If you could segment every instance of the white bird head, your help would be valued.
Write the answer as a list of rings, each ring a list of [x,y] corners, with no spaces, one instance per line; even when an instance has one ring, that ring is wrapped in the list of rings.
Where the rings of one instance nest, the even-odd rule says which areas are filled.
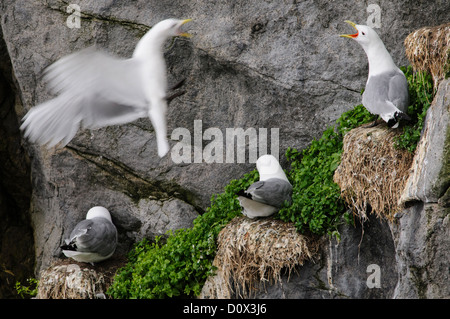
[[[136,46],[135,51],[134,49],[133,57],[138,57],[146,59],[149,57],[147,56],[154,54],[161,55],[161,48],[164,42],[170,37],[175,36],[190,37],[190,34],[182,31],[181,27],[188,22],[193,20],[189,19],[182,20],[176,19],[166,19],[155,24],[140,40]]]
[[[263,155],[259,157],[256,163],[256,166],[260,176],[260,181],[267,180],[271,178],[277,178],[285,180],[289,182],[284,172],[277,159],[272,155]]]
[[[392,59],[392,58],[381,40],[378,35],[371,27],[364,25],[358,25],[348,20],[344,22],[346,22],[356,29],[358,31],[354,34],[344,34],[339,36],[353,39],[361,45],[365,52],[368,58],[369,62],[369,77],[378,74],[389,71],[398,69]]]
[[[152,27],[152,30],[156,31],[163,36],[166,37],[176,36],[191,37],[191,35],[181,30],[182,26],[188,22],[192,21],[192,19],[178,20],[180,19],[167,19],[158,23]]]
[[[88,212],[86,216],[86,219],[92,219],[96,217],[100,217],[105,218],[112,222],[111,216],[108,210],[105,208],[101,206],[94,206],[96,207],[92,207]]]
[[[364,25],[358,25],[353,22],[346,20],[345,22],[349,24],[356,29],[357,32],[354,34],[343,34],[339,36],[353,39],[359,43],[366,51],[371,47],[375,45],[379,45],[380,43],[384,46],[381,40],[378,35],[371,27]]]

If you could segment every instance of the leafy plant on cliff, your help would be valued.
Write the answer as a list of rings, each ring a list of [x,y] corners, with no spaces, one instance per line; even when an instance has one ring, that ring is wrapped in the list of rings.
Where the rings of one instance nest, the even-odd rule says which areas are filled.
[[[39,281],[37,279],[33,278],[29,278],[25,281],[27,281],[29,285],[28,286],[21,284],[18,280],[15,284],[15,288],[19,296],[24,299],[26,298],[35,297],[37,294]]]
[[[418,72],[414,73],[411,66],[401,68],[407,79],[409,87],[409,95],[410,101],[407,114],[411,117],[411,121],[406,123],[403,129],[403,133],[397,138],[396,147],[400,149],[405,149],[411,152],[414,152],[421,135],[427,111],[431,104],[434,97],[433,80],[430,74],[425,72]]]
[[[221,229],[232,219],[240,214],[241,209],[235,194],[239,190],[248,188],[254,182],[259,179],[258,171],[254,170],[238,180],[232,180],[225,188],[224,193],[212,196],[211,205],[204,214],[196,218],[192,229],[181,229],[170,234],[165,244],[159,236],[153,244],[145,240],[139,243],[129,255],[129,263],[117,273],[115,279],[108,292],[113,298],[156,298],[173,297],[183,295],[198,295],[207,277],[213,273],[214,269],[212,265],[216,250],[216,239]]]
[[[322,137],[318,140],[313,140],[309,147],[300,152],[296,149],[288,148],[286,156],[292,166],[288,176],[293,186],[292,205],[279,210],[278,217],[285,221],[290,221],[294,223],[299,232],[309,231],[315,234],[322,235],[327,233],[331,235],[338,235],[337,230],[338,220],[346,210],[345,204],[340,197],[340,188],[333,180],[334,173],[340,162],[343,143],[343,135],[350,130],[365,123],[373,121],[374,117],[360,104],[353,109],[344,113],[337,121],[337,127],[330,127],[322,133]]]

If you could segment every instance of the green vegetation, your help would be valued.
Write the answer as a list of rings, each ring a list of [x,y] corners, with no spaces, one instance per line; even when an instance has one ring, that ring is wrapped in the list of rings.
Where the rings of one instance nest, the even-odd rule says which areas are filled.
[[[113,283],[108,292],[113,298],[160,298],[184,295],[198,295],[207,277],[215,271],[212,264],[216,251],[216,239],[221,229],[232,219],[240,214],[241,209],[235,194],[238,190],[246,189],[259,178],[258,172],[254,170],[238,180],[232,180],[225,188],[225,192],[221,194],[212,196],[211,205],[204,214],[195,219],[193,228],[179,230],[170,234],[165,244],[162,243],[162,238],[158,238],[154,244],[145,240],[138,244],[129,256],[129,263],[118,272]]]
[[[204,214],[196,219],[192,228],[179,230],[169,234],[166,240],[159,236],[153,244],[145,240],[137,244],[129,256],[129,263],[118,272],[108,292],[113,298],[159,298],[198,295],[205,281],[215,270],[212,264],[216,253],[217,245],[216,241],[219,233],[228,222],[235,217],[241,215],[241,209],[236,194],[239,190],[246,189],[259,178],[258,172],[254,170],[238,180],[232,180],[225,188],[224,193],[212,196],[211,205]],[[333,175],[340,162],[342,150],[343,137],[349,130],[375,119],[361,104],[343,114],[337,121],[336,126],[326,129],[319,140],[313,140],[308,148],[302,151],[290,148],[285,152],[291,168],[286,174],[293,185],[292,204],[288,207],[283,207],[275,217],[285,221],[292,221],[299,232],[321,235],[326,234],[339,237],[337,227],[342,215],[347,222],[353,221],[350,215],[346,213],[346,207],[340,196],[340,189],[333,181]],[[414,150],[423,125],[423,119],[432,97],[429,85],[430,77],[426,75],[414,76],[409,67],[406,72],[410,87],[411,103],[408,114],[412,117],[412,126],[404,126],[404,133],[398,142],[398,147]]]
[[[337,227],[339,218],[346,210],[344,202],[340,197],[340,187],[333,182],[333,175],[340,162],[343,143],[343,135],[350,130],[365,123],[372,122],[374,118],[361,104],[344,114],[337,120],[337,127],[330,127],[324,132],[319,140],[313,140],[310,147],[300,152],[295,149],[288,148],[286,156],[291,165],[291,170],[287,175],[293,186],[292,206],[285,207],[279,211],[278,216],[282,221],[290,221],[294,223],[298,231],[302,233],[307,231],[320,235],[326,234],[338,236]]]
[[[27,298],[34,297],[37,295],[38,285],[38,280],[34,278],[28,278],[27,281],[29,285],[27,286],[23,285],[19,282],[17,281],[15,285],[15,288],[19,296],[24,299]]]
[[[396,142],[396,147],[399,149],[405,149],[411,152],[414,152],[421,135],[427,111],[431,104],[434,96],[433,84],[433,80],[430,74],[422,72],[413,73],[411,65],[407,68],[401,68],[405,74],[409,85],[409,91],[410,105],[408,108],[408,114],[411,118],[411,122],[403,127],[403,133],[398,138]]]

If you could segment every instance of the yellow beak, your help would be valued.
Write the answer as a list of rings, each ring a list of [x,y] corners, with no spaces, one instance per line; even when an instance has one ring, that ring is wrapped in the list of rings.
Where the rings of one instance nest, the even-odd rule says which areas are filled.
[[[192,36],[191,34],[185,32],[181,32],[177,35],[185,37],[189,37],[188,38]],[[193,20],[191,19],[186,19],[182,21],[180,26],[185,24]]]
[[[344,34],[339,36],[341,37],[352,38],[356,38],[358,36],[359,32],[356,27],[356,24],[354,22],[347,20],[344,21],[349,24],[357,30],[356,34]]]

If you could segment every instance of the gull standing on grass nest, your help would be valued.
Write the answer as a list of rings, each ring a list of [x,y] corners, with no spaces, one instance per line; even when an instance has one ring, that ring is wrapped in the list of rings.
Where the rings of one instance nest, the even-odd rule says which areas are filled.
[[[237,193],[240,204],[242,207],[242,213],[249,218],[264,217],[270,216],[279,210],[286,201],[291,203],[292,187],[277,159],[272,155],[264,155],[257,159],[256,165],[260,176],[260,180],[254,183],[246,190]]]
[[[386,122],[389,127],[397,128],[401,119],[410,120],[409,116],[406,113],[409,101],[407,80],[404,74],[395,64],[391,56],[376,32],[370,27],[363,25],[359,25],[347,20],[346,22],[358,31],[354,34],[345,34],[339,36],[350,38],[356,40],[362,47],[367,55],[369,66],[369,71],[367,83],[363,94],[362,103],[367,110],[371,113],[379,116]],[[376,125],[376,120],[371,126]]]
[[[62,147],[68,144],[75,135],[80,127],[93,129],[111,125],[124,124],[143,117],[149,117],[154,128],[157,142],[158,154],[161,158],[169,151],[166,123],[167,101],[166,95],[167,85],[166,65],[163,54],[162,47],[167,38],[174,36],[191,36],[181,30],[182,25],[192,20],[167,19],[156,24],[139,40],[131,59],[119,59],[98,51],[91,47],[62,58],[47,68],[44,77],[52,92],[59,95],[52,99],[34,107],[25,115],[21,129],[25,131],[24,136],[33,142],[51,147],[59,143]]]

